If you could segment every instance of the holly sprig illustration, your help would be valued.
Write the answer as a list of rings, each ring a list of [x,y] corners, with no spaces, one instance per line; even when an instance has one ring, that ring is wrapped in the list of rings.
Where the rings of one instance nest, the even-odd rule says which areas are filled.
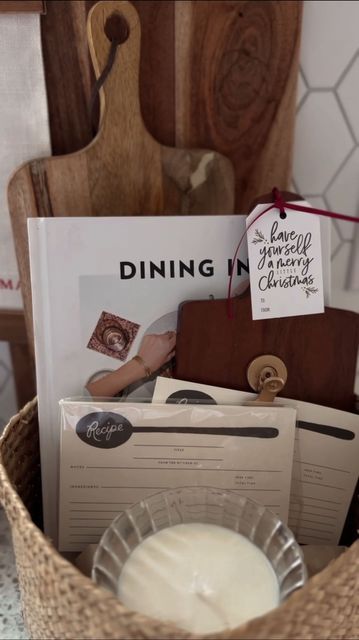
[[[266,242],[267,241],[264,235],[260,230],[256,229],[255,228],[254,236],[252,242],[253,244],[257,244],[262,242]]]
[[[308,298],[312,295],[317,293],[318,292],[318,288],[313,287],[309,286],[305,286],[307,287],[302,287],[302,288],[305,293],[307,298]]]

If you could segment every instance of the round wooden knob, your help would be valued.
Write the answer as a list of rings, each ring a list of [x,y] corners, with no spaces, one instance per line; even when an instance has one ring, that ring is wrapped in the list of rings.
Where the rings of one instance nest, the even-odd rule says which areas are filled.
[[[276,356],[269,354],[267,355],[263,355],[256,358],[249,364],[247,371],[247,379],[250,386],[253,390],[259,392],[264,387],[265,381],[274,378],[283,380],[283,387],[286,382],[288,375],[287,369],[283,361]]]

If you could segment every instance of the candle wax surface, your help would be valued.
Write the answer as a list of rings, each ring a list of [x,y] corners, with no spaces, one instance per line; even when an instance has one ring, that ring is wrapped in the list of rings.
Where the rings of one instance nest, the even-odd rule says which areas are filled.
[[[226,628],[234,628],[250,619],[264,614],[279,604],[279,585],[274,571],[264,553],[242,535],[220,526],[201,523],[178,524],[162,530],[147,538],[135,548],[124,565],[119,579],[118,596],[128,608],[161,620],[171,622],[191,632],[201,634],[217,632]]]

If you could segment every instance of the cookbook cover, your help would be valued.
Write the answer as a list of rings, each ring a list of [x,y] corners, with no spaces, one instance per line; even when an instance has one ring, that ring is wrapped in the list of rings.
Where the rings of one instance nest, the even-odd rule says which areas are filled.
[[[236,247],[245,227],[245,218],[241,216],[204,216],[158,217],[81,218],[32,218],[28,221],[39,411],[45,533],[57,542],[58,471],[60,428],[58,401],[62,398],[87,395],[95,397],[119,397],[138,401],[151,400],[157,374],[171,376],[171,363],[175,354],[177,311],[179,303],[189,299],[222,298],[227,294],[228,280]],[[235,293],[248,278],[247,248],[243,247],[235,263]]]

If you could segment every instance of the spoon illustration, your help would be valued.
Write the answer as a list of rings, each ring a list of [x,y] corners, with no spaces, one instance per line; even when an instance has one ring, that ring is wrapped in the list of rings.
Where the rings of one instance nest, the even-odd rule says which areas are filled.
[[[202,435],[213,435],[224,436],[266,438],[276,438],[279,434],[278,428],[269,427],[188,427],[182,426],[150,427],[134,427],[127,418],[121,415],[110,412],[93,412],[82,417],[78,422],[76,426],[76,433],[82,441],[90,445],[102,448],[112,448],[117,447],[127,442],[134,433],[170,433]]]
[[[299,429],[303,429],[344,440],[351,440],[355,438],[355,433],[352,431],[347,429],[320,424],[311,423],[306,421],[298,420],[297,425]]]

